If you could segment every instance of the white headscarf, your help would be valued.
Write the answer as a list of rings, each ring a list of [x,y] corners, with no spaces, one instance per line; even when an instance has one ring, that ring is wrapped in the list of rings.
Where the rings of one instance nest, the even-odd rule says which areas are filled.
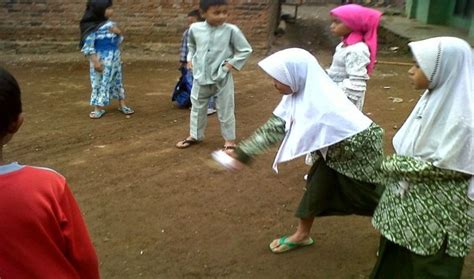
[[[272,168],[277,172],[277,164],[288,161],[313,151],[319,150],[332,145],[352,136],[368,128],[372,121],[360,112],[354,104],[350,102],[341,90],[327,75],[321,67],[315,57],[303,49],[293,48],[280,51],[262,60],[258,64],[265,72],[275,79],[291,88],[293,94],[283,96],[282,101],[272,113],[286,121],[286,134],[277,154]]]
[[[406,121],[394,137],[393,144],[397,153],[433,163],[437,167],[457,171],[468,174],[474,175],[474,140],[473,136],[474,122],[473,60],[471,47],[464,41],[453,37],[439,37],[410,43],[409,44],[415,59],[423,72],[429,80],[429,89],[423,95]]]

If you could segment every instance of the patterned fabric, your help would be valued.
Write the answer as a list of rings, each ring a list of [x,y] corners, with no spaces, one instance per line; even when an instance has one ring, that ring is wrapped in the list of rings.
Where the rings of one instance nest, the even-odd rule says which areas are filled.
[[[283,140],[285,133],[285,121],[282,119],[274,115],[272,115],[266,123],[255,131],[252,136],[240,142],[236,150],[238,160],[245,163],[249,161],[251,157],[259,154],[263,154],[267,150],[275,144]]]
[[[379,164],[384,155],[383,146],[383,142],[384,130],[374,123],[373,122],[368,129],[334,145],[329,147],[326,157],[327,165],[340,173],[357,180],[378,184],[383,180],[379,168]]]
[[[90,61],[90,77],[92,90],[90,104],[94,106],[106,106],[110,104],[110,99],[125,99],[125,91],[123,85],[121,53],[118,45],[120,45],[123,39],[122,37],[108,30],[115,24],[111,21],[108,21],[95,32],[90,34],[86,39],[83,47],[81,51],[84,55],[89,56],[95,54],[98,56],[104,68],[102,73],[95,71],[93,63]],[[97,48],[96,45],[108,45],[104,48]],[[113,47],[115,45],[118,47]]]
[[[367,66],[370,61],[370,54],[367,45],[362,42],[352,45],[344,47],[342,42],[336,48],[336,49],[331,66],[327,71],[329,76],[344,92],[351,101],[362,111],[367,83],[369,77],[367,73]]]
[[[382,180],[377,169],[377,162],[380,162],[383,157],[383,129],[373,123],[368,129],[334,145],[329,147],[326,158],[326,164],[331,168],[342,174],[354,179],[366,182],[376,183]],[[285,121],[278,117],[273,115],[263,126],[256,130],[252,136],[242,141],[238,146],[236,150],[239,161],[248,162],[250,158],[263,153],[276,143],[281,141],[285,135]],[[311,152],[312,156],[317,156],[317,152]]]
[[[467,255],[473,244],[474,238],[474,202],[469,200],[466,194],[470,176],[454,171],[437,168],[428,162],[417,160],[411,157],[397,155],[393,155],[382,162],[381,168],[386,177],[385,181],[386,189],[374,214],[372,222],[385,238],[404,247],[417,254],[425,256],[436,254],[442,246],[444,241],[447,240],[446,253],[453,257],[463,257]]]

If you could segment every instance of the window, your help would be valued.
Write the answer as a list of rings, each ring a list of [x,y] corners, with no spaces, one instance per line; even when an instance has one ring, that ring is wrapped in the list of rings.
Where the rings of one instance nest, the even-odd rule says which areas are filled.
[[[474,0],[456,0],[455,6],[454,13],[455,16],[459,16],[467,18],[471,17],[474,13]]]

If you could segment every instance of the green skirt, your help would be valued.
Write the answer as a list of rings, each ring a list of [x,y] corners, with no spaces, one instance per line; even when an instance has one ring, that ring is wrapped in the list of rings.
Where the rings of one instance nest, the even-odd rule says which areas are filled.
[[[464,258],[458,257],[451,257],[445,253],[447,242],[446,240],[437,254],[430,256],[421,256],[414,253],[409,250],[390,241],[382,236],[380,242],[378,259],[370,277],[372,279],[393,279],[397,278],[404,279],[429,279],[436,278],[451,279],[460,278],[464,262]]]
[[[339,215],[349,215],[354,214],[366,216],[372,216],[383,191],[381,187],[370,183],[357,180],[341,174],[329,167],[323,159],[319,158],[313,165],[309,172],[307,185],[303,196],[295,215],[296,217],[304,219],[316,217]]]

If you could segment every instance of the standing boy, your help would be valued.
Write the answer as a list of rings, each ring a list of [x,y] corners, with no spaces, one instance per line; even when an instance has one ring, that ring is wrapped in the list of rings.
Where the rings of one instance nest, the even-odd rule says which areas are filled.
[[[205,128],[207,124],[207,106],[209,97],[216,96],[217,113],[221,129],[221,133],[225,141],[224,149],[235,148],[234,84],[231,69],[241,70],[253,50],[243,34],[237,26],[225,22],[228,16],[228,5],[226,0],[200,0],[200,9],[206,21],[192,24],[189,30],[188,41],[189,52],[187,57],[188,67],[193,70],[194,81],[191,96],[192,107],[190,118],[190,136],[176,144],[176,148],[186,148],[203,140]]]
[[[188,44],[188,40],[189,26],[195,22],[199,22],[205,20],[201,16],[199,9],[195,9],[187,14],[187,18],[188,28],[184,31],[181,42],[180,53],[180,60],[181,66],[180,71],[187,67]],[[215,96],[209,97],[209,102],[207,111],[207,115],[211,115],[216,113]],[[192,84],[192,73],[186,69],[185,71],[187,80],[191,80]]]
[[[7,144],[18,130],[23,122],[20,88],[12,75],[0,67],[0,278],[78,278],[99,279],[98,260],[78,206],[64,177],[50,169],[19,165],[18,163],[4,161],[2,155],[3,145]]]

